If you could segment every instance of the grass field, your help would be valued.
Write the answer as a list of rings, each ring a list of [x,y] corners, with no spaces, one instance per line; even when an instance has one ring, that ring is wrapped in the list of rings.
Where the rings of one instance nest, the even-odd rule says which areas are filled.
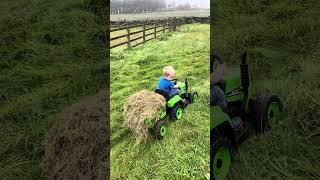
[[[126,20],[128,21],[133,20],[137,20],[156,19],[166,19],[170,17],[182,17],[186,16],[203,17],[207,17],[210,15],[210,11],[209,9],[205,9],[203,10],[195,10],[177,11],[158,12],[151,13],[133,14],[126,14],[110,15],[110,20],[113,21],[119,21]]]
[[[209,65],[209,39],[210,25],[193,24],[180,27],[176,32],[168,33],[156,40],[152,40],[150,43],[128,50],[115,50],[111,51],[111,102],[110,111],[111,151],[110,160],[111,177],[125,179],[150,179],[154,178],[181,179],[192,179],[197,178],[204,179],[209,178]],[[143,89],[152,91],[157,87],[157,82],[162,75],[162,68],[167,65],[172,65],[176,68],[177,77],[182,79],[189,78],[190,87],[199,93],[200,97],[199,101],[195,104],[190,105],[186,110],[182,120],[169,124],[169,131],[168,136],[161,140],[148,139],[147,141],[135,146],[135,137],[130,131],[122,127],[123,117],[122,119],[123,104],[130,95]]]
[[[42,140],[55,119],[55,114],[84,96],[95,94],[105,86],[106,64],[105,58],[108,52],[106,46],[105,24],[87,8],[85,1],[61,0],[56,1],[40,0],[19,0],[15,1],[3,0],[0,5],[0,103],[0,179],[41,179],[41,169],[40,164],[43,154]]]
[[[320,9],[320,2],[315,0],[299,1],[251,1],[247,0],[241,1],[226,0],[213,3],[211,10],[213,34],[211,34],[213,47],[227,61],[230,66],[239,64],[241,55],[245,50],[249,52],[250,63],[253,74],[253,86],[256,92],[262,89],[269,89],[279,95],[284,103],[284,119],[276,128],[258,137],[252,137],[240,146],[230,173],[227,179],[243,180],[252,179],[320,179],[320,112],[320,73],[319,49],[320,27],[319,15]]]

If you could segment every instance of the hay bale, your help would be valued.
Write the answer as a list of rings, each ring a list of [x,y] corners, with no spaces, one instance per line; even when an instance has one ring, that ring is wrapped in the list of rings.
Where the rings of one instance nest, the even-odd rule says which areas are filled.
[[[107,118],[108,120],[108,115],[107,111],[108,107],[106,91],[103,91],[94,97],[89,97],[70,107],[60,114],[57,120],[48,133],[45,139],[44,144],[45,153],[42,162],[43,176],[47,179],[108,179],[109,174],[108,155],[109,147],[108,145],[109,133]]]
[[[130,129],[135,135],[138,143],[148,138],[150,134],[148,130],[148,126],[145,123],[145,119],[149,118],[156,122],[159,120],[159,112],[160,108],[166,109],[166,102],[163,96],[151,91],[143,90],[134,94],[128,98],[124,106],[124,110],[123,115],[124,119],[123,126]]]

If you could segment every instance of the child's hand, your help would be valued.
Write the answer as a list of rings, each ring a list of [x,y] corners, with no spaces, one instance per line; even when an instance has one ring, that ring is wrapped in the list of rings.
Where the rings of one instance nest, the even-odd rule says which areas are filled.
[[[177,89],[179,88],[181,83],[179,82],[178,81],[176,85],[174,85],[174,88]]]

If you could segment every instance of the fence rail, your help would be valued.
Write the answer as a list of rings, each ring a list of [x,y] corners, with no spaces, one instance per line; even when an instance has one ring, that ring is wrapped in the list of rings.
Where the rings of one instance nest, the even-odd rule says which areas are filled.
[[[176,30],[176,23],[167,21],[167,22],[159,24],[150,23],[146,23],[138,25],[123,27],[118,28],[114,29],[110,29],[110,36],[111,36],[111,32],[113,33],[122,32],[122,34],[113,37],[110,37],[110,49],[125,45],[126,44],[128,49],[129,48],[138,46],[158,37],[159,33],[164,34],[165,32],[174,31]],[[132,43],[135,42],[139,40],[142,39],[142,41],[137,43]],[[140,37],[139,34],[143,34]],[[136,30],[140,28],[141,30]],[[123,41],[124,37],[126,39]],[[115,42],[115,41],[119,41],[120,42]]]
[[[210,23],[210,17],[184,17],[180,18],[172,18],[159,20],[133,21],[129,21],[111,22],[116,28],[110,30],[110,50],[117,47],[126,45],[127,48],[138,46],[158,37],[160,33],[160,35],[164,34],[165,32],[176,31],[176,27],[184,24],[201,23],[206,23],[206,24]],[[117,34],[114,36],[111,34]],[[140,37],[139,34],[143,34]]]

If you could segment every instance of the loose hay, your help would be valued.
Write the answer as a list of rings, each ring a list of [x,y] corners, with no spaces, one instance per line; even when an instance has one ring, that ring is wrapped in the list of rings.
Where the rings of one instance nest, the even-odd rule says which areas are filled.
[[[130,129],[135,135],[138,143],[146,139],[150,136],[147,125],[146,126],[145,121],[148,117],[149,118],[153,119],[156,123],[159,119],[159,112],[160,108],[161,108],[165,109],[166,105],[166,102],[163,96],[158,94],[157,93],[145,90],[143,90],[134,94],[127,99],[127,101],[124,106],[124,110],[123,115],[124,119],[123,126]]]
[[[48,133],[44,143],[45,149],[45,154],[42,162],[42,166],[45,179],[107,179],[109,175],[108,164],[108,153],[109,149],[108,140],[109,139],[107,117],[108,102],[106,95],[107,91],[102,91],[99,95],[93,98],[91,97],[86,99],[80,103],[72,106],[62,113],[59,118]]]

